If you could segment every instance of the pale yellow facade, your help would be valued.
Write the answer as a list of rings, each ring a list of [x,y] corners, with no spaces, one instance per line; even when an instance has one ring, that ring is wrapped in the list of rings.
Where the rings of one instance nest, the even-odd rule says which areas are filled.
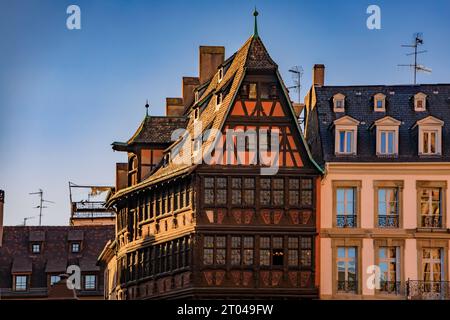
[[[397,294],[384,293],[373,288],[370,284],[373,279],[373,273],[370,269],[372,265],[377,265],[377,248],[381,246],[399,246],[399,269],[402,286],[406,284],[406,280],[423,280],[422,252],[424,248],[440,248],[442,256],[442,276],[441,281],[447,281],[450,270],[448,259],[450,252],[450,221],[447,209],[450,202],[450,194],[446,189],[450,182],[450,163],[384,163],[327,163],[324,177],[321,188],[320,249],[320,295],[322,299],[405,299],[408,291],[404,290]],[[380,183],[395,183],[401,188],[399,199],[399,228],[379,228],[376,221],[377,201],[377,191],[376,186]],[[420,224],[420,204],[418,200],[418,189],[423,184],[428,182],[432,185],[438,184],[442,189],[441,209],[442,217],[442,224],[440,228],[422,228]],[[338,292],[336,285],[337,272],[336,247],[351,246],[357,248],[356,267],[358,275],[358,287],[355,293]],[[358,217],[357,227],[345,228],[336,226],[335,185],[350,183],[357,186],[357,193],[356,210]]]

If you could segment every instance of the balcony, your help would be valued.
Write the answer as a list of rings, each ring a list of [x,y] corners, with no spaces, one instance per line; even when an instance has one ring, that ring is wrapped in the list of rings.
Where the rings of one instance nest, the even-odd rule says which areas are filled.
[[[410,280],[406,281],[406,293],[407,299],[412,300],[450,300],[450,281],[428,281]]]
[[[399,226],[399,216],[397,215],[379,215],[378,218],[378,227],[381,228],[398,228]]]
[[[421,217],[421,227],[426,228],[442,228],[442,216],[432,215],[424,215],[422,216]]]
[[[355,215],[337,215],[337,227],[340,228],[355,228],[357,225],[357,216]]]
[[[404,287],[400,281],[381,281],[380,283],[380,287],[379,292],[383,294],[387,294],[398,295],[402,294],[402,296],[405,292]]]

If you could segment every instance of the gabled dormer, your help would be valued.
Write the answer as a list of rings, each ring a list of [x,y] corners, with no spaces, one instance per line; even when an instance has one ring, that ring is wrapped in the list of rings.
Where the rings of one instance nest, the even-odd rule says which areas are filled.
[[[345,95],[341,94],[342,93],[338,93],[333,96],[333,111],[336,113],[345,112]]]
[[[414,95],[414,110],[417,112],[421,112],[426,111],[426,99],[427,95],[421,92],[420,92]]]
[[[335,133],[335,155],[357,155],[357,136],[359,121],[349,116],[344,116],[334,121]]]
[[[441,120],[432,116],[428,116],[416,122],[413,128],[418,127],[418,152],[419,156],[434,156],[442,154],[442,128],[445,123]]]
[[[401,125],[401,121],[389,116],[386,116],[376,121],[372,126],[376,126],[376,154],[379,156],[389,156],[394,157],[398,155],[399,139],[399,126]]]
[[[386,95],[385,95],[382,93],[378,93],[373,96],[374,105],[374,111],[377,112],[386,112]]]

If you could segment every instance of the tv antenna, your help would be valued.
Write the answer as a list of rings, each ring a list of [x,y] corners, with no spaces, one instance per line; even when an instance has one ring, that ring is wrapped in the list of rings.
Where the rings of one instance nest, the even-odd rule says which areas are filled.
[[[25,217],[23,220],[23,226],[26,226],[27,221],[31,219],[34,219],[36,217],[34,216],[30,217]]]
[[[411,45],[402,45],[400,46],[405,47],[414,48],[414,52],[406,54],[408,56],[414,55],[414,64],[399,64],[398,66],[406,67],[410,67],[413,68],[414,76],[414,84],[417,84],[417,72],[422,72],[431,73],[432,71],[431,69],[424,66],[418,63],[417,58],[418,54],[422,54],[427,52],[427,50],[418,51],[418,47],[424,43],[423,37],[422,33],[415,33],[414,36],[414,43]]]
[[[55,203],[55,202],[47,200],[44,200],[43,195],[44,193],[42,189],[38,189],[40,190],[38,192],[28,193],[31,195],[35,195],[35,194],[39,195],[40,199],[40,204],[33,208],[39,208],[39,226],[43,225],[42,224],[42,209],[49,208],[43,205],[45,203]]]
[[[288,89],[294,89],[294,91],[298,93],[298,101],[296,102],[300,103],[301,101],[301,79],[303,75],[304,70],[303,69],[301,66],[295,66],[288,70],[288,71],[292,73],[292,76],[294,84],[293,86],[288,87]]]

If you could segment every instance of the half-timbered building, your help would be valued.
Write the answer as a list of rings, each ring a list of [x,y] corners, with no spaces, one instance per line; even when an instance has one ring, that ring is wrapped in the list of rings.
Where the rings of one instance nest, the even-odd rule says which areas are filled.
[[[104,294],[111,299],[213,298],[318,298],[317,262],[315,257],[316,243],[317,201],[319,194],[321,169],[313,160],[303,138],[293,106],[276,64],[271,58],[257,32],[256,15],[254,33],[235,54],[225,61],[223,47],[200,47],[200,78],[189,78],[193,90],[184,93],[180,103],[185,108],[178,114],[159,118],[157,125],[151,116],[147,116],[137,133],[128,143],[114,143],[114,149],[128,152],[128,166],[121,166],[126,187],[117,186],[107,203],[117,211],[116,239],[106,247],[98,261],[118,270],[107,275],[108,291]],[[147,170],[149,159],[148,154],[160,154],[160,160]],[[136,137],[144,137],[136,144]]]

